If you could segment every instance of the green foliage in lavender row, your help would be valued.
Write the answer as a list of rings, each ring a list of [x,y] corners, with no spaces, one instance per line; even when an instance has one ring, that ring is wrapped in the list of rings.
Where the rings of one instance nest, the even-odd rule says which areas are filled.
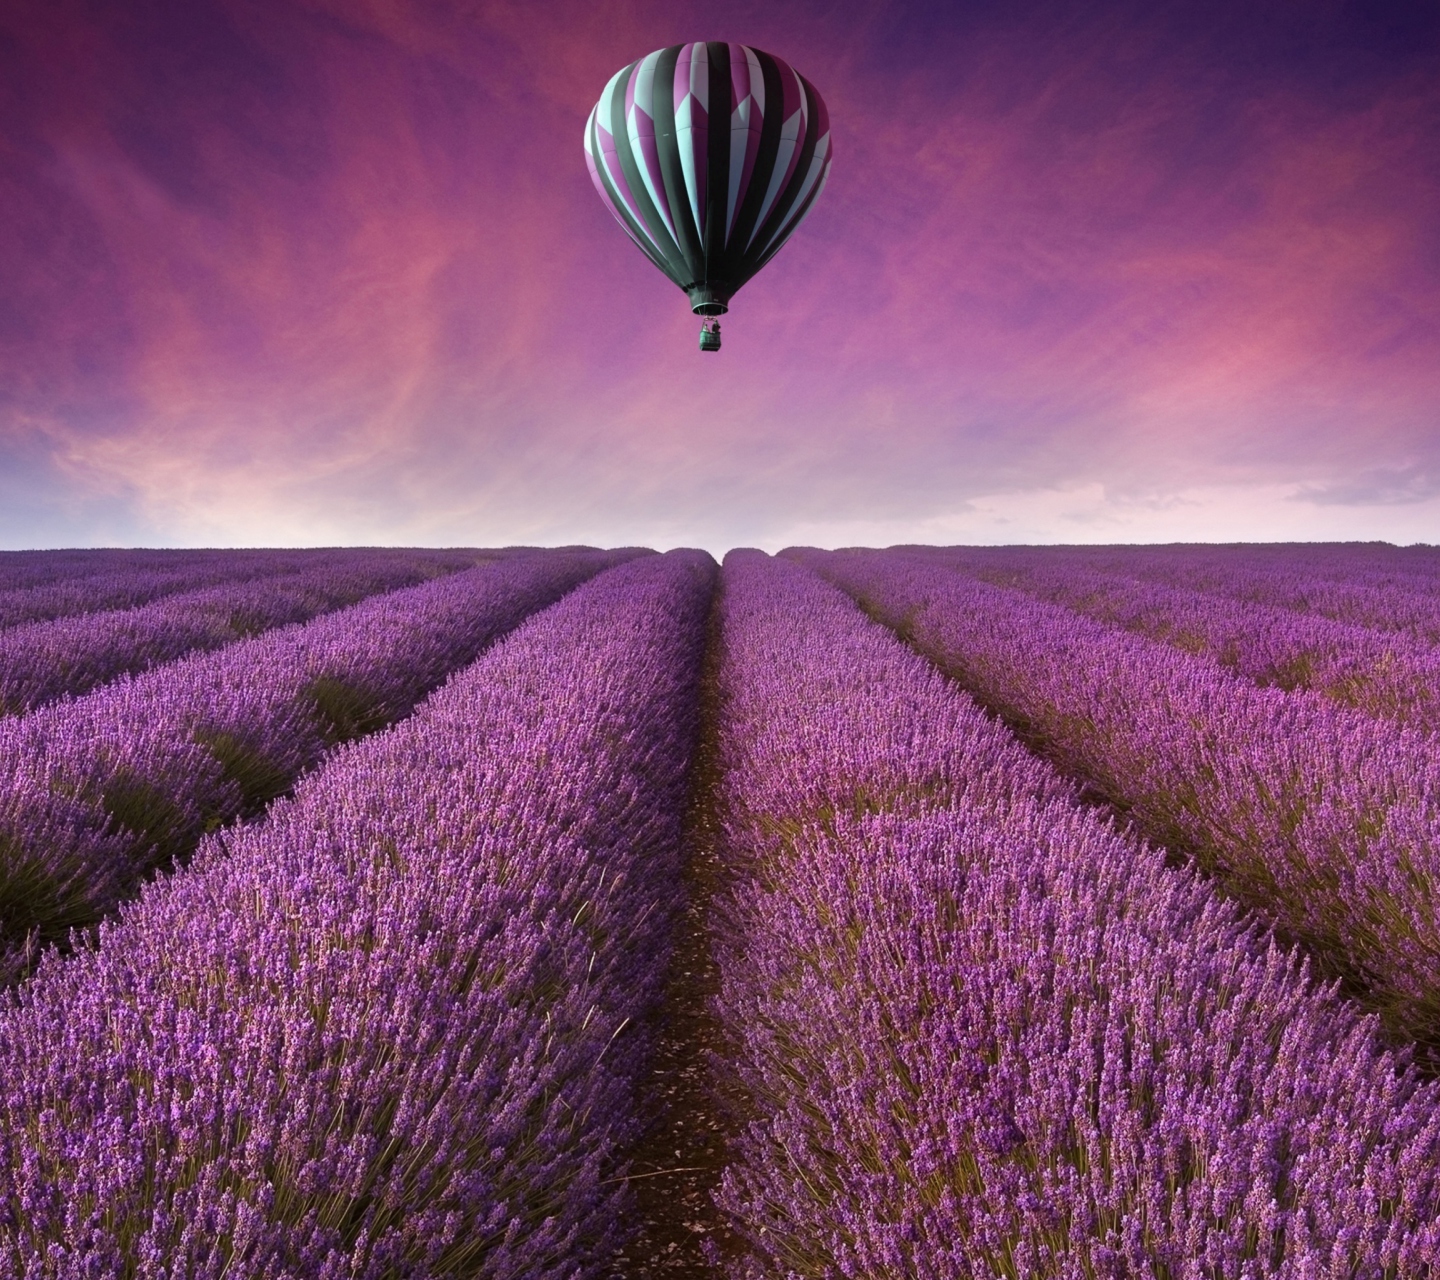
[[[372,572],[382,564],[417,581],[471,566],[482,553],[407,549],[346,548],[296,551],[91,552],[79,553],[94,570],[66,573],[66,553],[27,553],[38,558],[38,571],[51,564],[56,577],[31,580],[33,574],[11,571],[17,585],[0,589],[0,629],[104,611],[135,608],[154,600],[207,587],[330,570],[342,575],[361,568]]]
[[[1233,893],[1310,949],[1328,972],[1342,977],[1383,1016],[1392,1033],[1433,1050],[1440,1042],[1440,739],[1347,710],[1311,693],[1263,689],[1163,644],[1118,631],[1063,608],[898,555],[846,553],[808,559],[992,706],[1021,726],[1073,773],[1094,782],[1151,837],[1193,857]]]
[[[253,816],[335,745],[397,719],[495,638],[612,562],[608,553],[574,552],[512,557],[360,603],[318,619],[181,661],[0,724],[0,979],[12,978],[31,965],[40,946],[63,939],[71,927],[98,919],[130,894],[151,871],[189,853],[203,834],[237,817]]]
[[[1399,632],[1375,630],[1312,614],[1069,564],[1043,551],[1025,549],[981,557],[961,556],[949,562],[997,585],[1013,586],[1039,598],[1213,660],[1253,682],[1288,689],[1309,689],[1346,706],[1433,732],[1440,730],[1440,648]]]
[[[648,1015],[660,997],[680,899],[680,821],[695,730],[696,687],[715,563],[701,552],[677,552],[623,563],[532,618],[395,728],[340,750],[261,822],[211,836],[186,871],[153,884],[100,932],[99,945],[48,959],[29,983],[0,999],[0,1277],[293,1277],[311,1280],[455,1276],[539,1280],[597,1277],[625,1235],[625,1152],[644,1124],[636,1090],[651,1049]]]
[[[413,585],[436,575],[422,572],[421,566],[385,557],[373,563],[358,561],[344,568],[334,566],[225,584],[170,596],[130,609],[85,614],[0,631],[0,715],[21,714],[67,694],[79,695],[122,674],[146,670],[191,653],[212,650],[288,623],[296,623],[387,590]]]
[[[719,1198],[750,1250],[729,1263],[735,1277],[1243,1277],[1420,1277],[1440,1258],[1440,1092],[1376,1042],[1376,1023],[1308,980],[1305,967],[1189,871],[1168,868],[1160,852],[1103,824],[1056,775],[926,663],[800,565],[732,552],[723,569],[719,809],[726,852],[738,874],[722,912],[720,1013],[731,1041],[718,1073],[741,1086],[741,1126]]]

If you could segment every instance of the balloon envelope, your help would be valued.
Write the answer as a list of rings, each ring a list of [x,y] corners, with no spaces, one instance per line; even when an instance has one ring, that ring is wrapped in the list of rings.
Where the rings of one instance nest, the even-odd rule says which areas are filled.
[[[731,296],[771,258],[808,213],[827,179],[832,153],[828,114],[816,89],[780,58],[741,44],[698,41],[658,50],[615,73],[593,109],[585,130],[585,153],[594,185],[628,234],[657,267],[689,294],[693,311],[707,315],[723,314]]]

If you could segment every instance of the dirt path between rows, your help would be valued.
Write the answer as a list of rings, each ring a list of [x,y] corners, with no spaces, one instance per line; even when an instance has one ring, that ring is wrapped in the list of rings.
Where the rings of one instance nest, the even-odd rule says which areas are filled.
[[[712,948],[713,906],[726,878],[712,806],[718,779],[715,736],[718,720],[719,619],[718,589],[712,612],[700,697],[701,727],[692,777],[692,795],[685,827],[685,909],[678,923],[668,985],[658,1018],[659,1028],[651,1076],[642,1087],[642,1095],[656,1111],[648,1138],[633,1153],[630,1172],[638,1230],[630,1245],[614,1257],[610,1272],[616,1280],[689,1280],[718,1280],[721,1271],[706,1262],[707,1249],[733,1255],[736,1244],[711,1199],[727,1163],[725,1113],[715,1093],[710,1055],[722,1046],[722,1029],[710,1010],[720,982]]]
[[[724,1118],[712,1092],[707,1052],[719,1044],[719,1029],[707,1008],[719,982],[706,924],[719,873],[719,861],[712,845],[693,848],[687,886],[688,902],[681,924],[652,1075],[644,1091],[658,1111],[650,1137],[636,1152],[631,1172],[639,1234],[612,1264],[615,1280],[646,1280],[650,1277],[715,1277],[718,1273],[704,1261],[707,1240],[724,1247],[730,1240],[711,1198],[725,1166]]]

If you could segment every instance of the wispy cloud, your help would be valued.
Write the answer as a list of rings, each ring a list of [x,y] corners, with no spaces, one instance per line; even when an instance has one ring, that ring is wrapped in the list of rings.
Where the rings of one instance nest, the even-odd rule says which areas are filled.
[[[1293,500],[1324,506],[1387,506],[1423,503],[1440,496],[1440,471],[1414,466],[1395,468],[1373,468],[1362,471],[1353,478],[1314,485],[1306,485],[1293,495]]]

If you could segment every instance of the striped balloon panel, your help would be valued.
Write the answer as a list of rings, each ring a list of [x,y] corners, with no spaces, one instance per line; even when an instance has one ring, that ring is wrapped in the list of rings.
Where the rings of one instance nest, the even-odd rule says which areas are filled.
[[[660,49],[622,69],[609,81],[591,113],[585,131],[585,157],[595,186],[633,242],[675,283],[690,292],[706,286],[724,301],[768,261],[809,212],[827,177],[832,154],[828,113],[815,88],[780,58],[738,43],[699,42]]]

